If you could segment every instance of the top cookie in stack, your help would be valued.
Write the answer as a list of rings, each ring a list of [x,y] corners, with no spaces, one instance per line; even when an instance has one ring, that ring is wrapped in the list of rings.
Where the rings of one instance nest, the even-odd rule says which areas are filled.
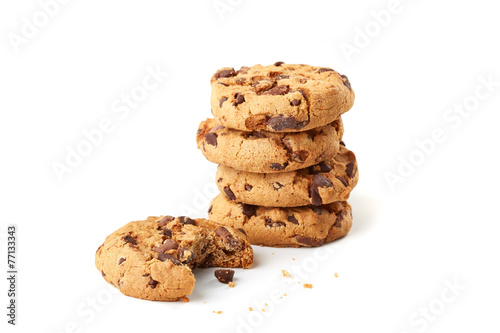
[[[222,68],[213,75],[211,105],[214,118],[201,122],[197,135],[198,146],[208,160],[218,164],[217,185],[221,192],[213,201],[209,210],[210,219],[222,224],[241,228],[247,233],[251,243],[270,246],[317,246],[343,236],[350,230],[352,220],[351,207],[345,202],[358,181],[357,164],[354,154],[346,148],[342,140],[344,130],[340,115],[348,111],[353,105],[354,95],[347,77],[329,68],[300,65],[286,65],[280,61],[270,66],[243,67],[237,71],[232,68]]]

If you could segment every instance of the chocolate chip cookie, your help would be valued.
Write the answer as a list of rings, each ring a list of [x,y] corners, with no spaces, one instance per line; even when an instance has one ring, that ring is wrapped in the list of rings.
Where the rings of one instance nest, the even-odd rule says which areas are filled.
[[[260,173],[274,173],[302,169],[329,159],[337,152],[343,133],[343,125],[340,119],[321,127],[302,132],[290,133],[276,133],[261,131],[247,132],[231,129],[217,124],[214,119],[208,119],[200,124],[197,134],[197,141],[198,147],[209,161],[229,166],[238,170]]]
[[[162,217],[150,217],[143,221],[130,222],[107,237],[105,241],[98,249],[96,253],[96,266],[106,281],[118,288],[123,294],[142,299],[164,301],[176,301],[190,294],[194,287],[195,280],[192,270],[196,267],[238,267],[249,268],[253,262],[253,252],[244,232],[229,227],[225,227],[204,219],[193,219],[182,217],[160,216]]]
[[[248,204],[265,206],[288,207],[311,205],[317,206],[334,202],[347,200],[352,190],[357,184],[359,176],[355,155],[342,144],[338,153],[329,160],[307,168],[294,171],[268,174],[244,172],[220,164],[217,171],[216,183],[220,191],[226,195],[229,200]]]
[[[279,62],[269,66],[256,65],[252,67],[243,67],[237,71],[229,67],[220,69],[212,76],[211,83],[212,87],[211,104],[212,112],[218,123],[226,127],[247,131],[298,132],[323,126],[337,119],[351,108],[354,102],[354,93],[347,77],[329,68],[301,65],[289,65]]]
[[[351,206],[345,201],[318,206],[308,206],[289,208],[284,208],[257,206],[242,204],[229,200],[224,194],[219,194],[211,203],[209,210],[209,219],[228,227],[240,228],[245,231],[251,244],[278,247],[310,247],[319,246],[344,236],[349,232],[352,224],[352,217]]]

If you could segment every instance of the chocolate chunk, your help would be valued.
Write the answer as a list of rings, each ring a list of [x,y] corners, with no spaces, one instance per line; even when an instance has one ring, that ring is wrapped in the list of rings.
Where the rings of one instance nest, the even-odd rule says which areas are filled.
[[[263,93],[263,95],[283,95],[287,94],[290,90],[289,86],[283,85],[279,86],[277,86]]]
[[[345,215],[346,214],[345,211],[342,211],[342,213],[340,213],[336,216],[336,220],[333,226],[337,228],[340,228]]]
[[[339,144],[345,147],[346,146],[344,142],[342,141],[340,141]]]
[[[241,93],[237,93],[235,96],[235,101],[233,102],[233,106],[236,106],[243,103],[244,101],[245,103],[245,99],[244,97]]]
[[[211,204],[208,210],[209,215],[210,214],[213,208],[213,204],[212,206]]]
[[[169,223],[170,222],[174,220],[174,217],[170,216],[166,216],[164,217],[158,222],[159,226],[159,227],[163,227]]]
[[[172,255],[166,254],[162,252],[161,251],[158,255],[158,259],[163,262],[169,260],[167,261],[171,261],[174,265],[178,266],[182,264],[179,260]]]
[[[317,215],[321,215],[326,214],[329,212],[323,207],[325,206],[310,206],[309,208],[314,211]]]
[[[181,262],[185,264],[189,264],[194,261],[195,257],[194,253],[192,251],[185,247],[180,247],[178,251],[178,258]]]
[[[150,277],[150,280],[148,284],[152,289],[155,289],[157,285],[159,282],[152,279],[152,277]]]
[[[270,218],[269,217],[265,217],[265,227],[285,227],[287,223],[279,221],[274,221]]]
[[[335,178],[342,182],[342,183],[346,188],[348,185],[348,183],[346,179],[342,177],[337,177]]]
[[[188,217],[184,216],[180,216],[179,218],[178,216],[179,221],[184,225],[196,225],[195,221],[192,219]]]
[[[274,129],[276,131],[282,131],[286,129],[299,129],[307,125],[308,121],[299,122],[298,123],[294,117],[285,117],[284,115],[280,114],[280,115],[273,117],[269,118],[267,121],[267,125]]]
[[[309,237],[303,236],[295,236],[296,241],[300,244],[302,245],[311,246],[318,246],[322,245],[324,241]]]
[[[243,249],[243,244],[229,232],[226,228],[221,226],[216,229],[215,233],[219,236],[228,247],[230,249],[239,251]]]
[[[328,164],[326,162],[322,162],[318,164],[310,167],[309,170],[309,174],[315,175],[314,174],[330,172],[332,169],[332,167]]]
[[[222,107],[222,104],[226,101],[227,101],[228,98],[226,97],[222,97],[219,102],[219,107]]]
[[[298,150],[300,151],[293,152],[292,155],[292,160],[296,162],[303,163],[304,163],[309,155],[309,152],[305,150]]]
[[[351,85],[349,81],[349,80],[346,75],[341,75],[341,76],[343,80],[344,85],[350,90],[352,91]]]
[[[281,74],[275,77],[275,81],[286,79],[289,79],[289,75],[283,74]]]
[[[118,265],[121,265],[125,260],[126,262],[126,258],[120,258],[118,262]]]
[[[296,217],[292,214],[293,215],[288,216],[287,220],[290,222],[294,224],[299,224],[299,223]]]
[[[274,63],[274,66],[278,66],[278,67],[282,65],[283,64],[285,63],[281,61],[277,61],[279,62]]]
[[[161,246],[154,248],[154,251],[159,253],[162,252],[166,252],[173,249],[177,249],[178,248],[178,244],[172,239],[167,239]]]
[[[223,180],[223,178],[218,178],[217,182],[222,182]]]
[[[214,271],[215,278],[216,277],[217,278],[219,282],[227,284],[233,281],[233,279],[235,271],[230,269],[218,269]]]
[[[217,134],[215,133],[207,133],[204,137],[205,140],[207,144],[209,144],[215,147],[217,147]]]
[[[234,68],[229,68],[231,69],[224,69],[217,72],[216,71],[215,78],[216,80],[222,78],[226,78],[231,77],[236,75],[236,73],[234,70]]]
[[[291,106],[297,106],[301,104],[301,100],[297,99],[293,99],[290,103]]]
[[[232,190],[231,190],[229,186],[227,186],[223,188],[223,192],[225,193],[228,198],[229,199],[233,201],[236,200],[236,197]]]
[[[310,196],[312,200],[312,204],[316,206],[321,205],[322,203],[322,199],[319,193],[319,188],[326,187],[333,187],[332,183],[329,179],[324,176],[319,174],[315,174],[313,177]]]
[[[334,71],[333,69],[329,68],[320,68],[318,71],[318,73],[328,72],[330,71]]]
[[[279,190],[285,186],[281,184],[282,183],[276,182],[274,183],[273,184],[274,191],[275,189],[276,191]]]
[[[354,168],[354,162],[351,162],[346,165],[346,174],[351,178],[355,175]]]
[[[247,218],[249,218],[256,215],[257,206],[246,204],[241,204],[242,212]]]
[[[137,240],[133,237],[129,235],[128,235],[124,237],[124,241],[127,243],[131,244],[132,245],[137,245]]]
[[[248,73],[248,72],[250,68],[247,66],[242,66],[237,72],[237,74],[244,74]]]
[[[270,169],[277,170],[283,170],[288,166],[288,162],[286,162],[282,164],[276,163],[272,163],[270,167],[272,168]]]
[[[246,79],[242,77],[238,78],[236,78],[235,81],[236,84],[243,85],[246,81]]]
[[[249,184],[245,184],[245,186],[244,186],[246,191],[249,191],[253,189],[253,186]]]
[[[168,237],[172,237],[172,230],[168,228],[165,228],[163,232],[164,235]]]
[[[240,228],[237,228],[237,230],[238,230],[245,235],[247,235],[247,234],[244,229]]]
[[[101,272],[101,273],[104,278],[106,275],[102,269]]]

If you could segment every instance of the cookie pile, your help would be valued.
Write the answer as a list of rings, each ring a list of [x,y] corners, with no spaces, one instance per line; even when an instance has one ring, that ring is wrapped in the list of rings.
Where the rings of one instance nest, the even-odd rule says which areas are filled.
[[[209,209],[209,219],[222,225],[243,229],[252,244],[279,247],[319,246],[346,235],[350,230],[352,223],[351,207],[346,201],[358,181],[357,162],[354,154],[346,148],[342,140],[344,130],[341,115],[353,107],[354,93],[347,77],[329,68],[300,65],[289,65],[279,62],[269,66],[242,67],[238,72],[231,68],[221,68],[211,78],[211,107],[214,118],[201,122],[197,134],[198,147],[209,161],[219,164],[216,179],[217,185],[221,193],[213,200]]]

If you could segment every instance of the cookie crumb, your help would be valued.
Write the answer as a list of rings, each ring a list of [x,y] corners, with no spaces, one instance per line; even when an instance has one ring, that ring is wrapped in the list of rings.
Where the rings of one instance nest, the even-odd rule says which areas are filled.
[[[295,258],[292,258],[292,260],[295,260]]]
[[[233,282],[229,282],[228,285],[230,288],[234,288],[235,287],[235,283]]]
[[[220,311],[213,311],[213,313],[217,314],[221,314],[224,312]]]
[[[337,278],[339,277],[339,276],[337,272],[333,275]]]
[[[285,296],[287,296],[287,294],[282,295]]]
[[[282,272],[283,277],[291,277],[289,272],[285,270],[281,270]]]
[[[182,299],[182,301],[187,303],[188,302],[190,301],[188,297],[187,296],[183,296]]]
[[[248,311],[253,311],[253,308],[251,307],[247,308],[250,310]]]
[[[275,255],[275,253],[272,253],[272,255]]]
[[[262,307],[262,312],[266,312],[267,311],[263,308]]]
[[[268,306],[267,302],[266,304],[265,302],[265,306]]]
[[[305,288],[311,289],[313,286],[312,284],[306,283],[302,286]]]

